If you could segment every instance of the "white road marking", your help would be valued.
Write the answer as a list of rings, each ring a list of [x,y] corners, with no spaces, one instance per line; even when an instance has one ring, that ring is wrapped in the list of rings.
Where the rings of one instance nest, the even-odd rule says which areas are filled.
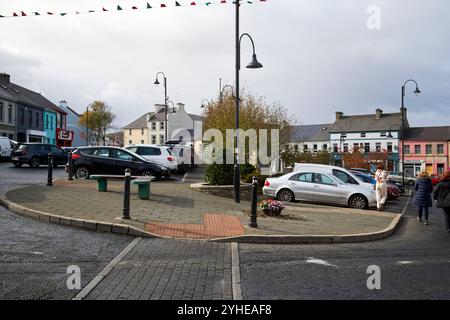
[[[181,181],[181,183],[184,183],[187,177],[188,173],[186,172],[183,177]]]
[[[402,265],[413,264],[413,262],[411,261],[398,261],[397,264]]]
[[[38,255],[42,255],[45,253],[36,251],[31,253],[34,253],[32,254]]]
[[[233,300],[242,300],[241,286],[240,275],[240,265],[239,260],[238,243],[234,242],[232,243],[231,243],[232,265],[232,286]]]
[[[87,297],[92,290],[103,280],[122,259],[125,255],[129,253],[138,243],[142,238],[136,238],[124,249],[100,272],[97,276],[82,289],[72,300],[81,300]]]
[[[311,257],[306,260],[307,263],[322,265],[327,266],[334,267],[338,268],[338,266],[330,263],[326,261],[321,259],[317,259],[313,257]]]

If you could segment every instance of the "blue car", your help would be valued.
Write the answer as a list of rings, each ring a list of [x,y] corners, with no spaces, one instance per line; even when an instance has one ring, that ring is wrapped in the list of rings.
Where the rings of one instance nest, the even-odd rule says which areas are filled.
[[[374,185],[376,184],[376,180],[371,176],[367,174],[362,173],[357,171],[351,171],[353,170],[349,171],[352,173],[364,182],[367,183],[373,184]]]

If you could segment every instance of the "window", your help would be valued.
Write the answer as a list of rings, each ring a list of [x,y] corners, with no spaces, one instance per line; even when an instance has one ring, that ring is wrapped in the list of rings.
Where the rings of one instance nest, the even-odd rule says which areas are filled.
[[[306,152],[308,151],[308,145],[303,145],[303,151]]]
[[[359,149],[359,144],[358,143],[354,143],[353,146],[353,150],[355,151]]]
[[[314,152],[317,152],[318,146],[317,144],[314,144],[313,147]]]
[[[13,122],[12,117],[12,106],[11,103],[8,107],[8,122],[11,123]]]
[[[117,159],[129,161],[133,160],[134,158],[131,154],[125,151],[121,150],[114,149],[113,152],[113,157]]]
[[[152,135],[151,138],[151,142],[152,144],[156,144],[156,135]]]
[[[333,152],[336,153],[338,152],[338,144],[333,144]]]
[[[49,117],[47,113],[46,118],[46,120],[45,129],[49,129]]]
[[[151,147],[141,147],[140,150],[140,155],[145,156],[157,156],[161,155],[161,150],[159,148]]]
[[[144,144],[146,142],[143,140],[141,140],[141,144]]]
[[[437,154],[442,155],[440,154],[444,154],[444,145],[442,144],[438,144],[437,147]]]
[[[156,122],[152,122],[151,124],[152,130],[156,130]]]
[[[141,135],[144,135],[144,128],[141,128]],[[142,143],[143,143],[143,142],[142,141]]]
[[[345,133],[341,133],[341,138],[347,138],[347,134]]]
[[[3,103],[0,103],[0,121],[3,121],[3,116],[4,112],[3,107]]]
[[[406,154],[410,154],[410,145],[405,145],[404,148],[404,153]]]
[[[21,124],[24,125],[25,123],[25,112],[23,108],[21,110]]]
[[[164,122],[160,122],[160,130],[164,130]]]
[[[333,185],[335,184],[333,180],[329,177],[325,175],[316,173],[314,179],[315,183],[327,185]]]
[[[302,182],[313,182],[313,173],[301,173],[293,176],[288,180],[290,180]]]
[[[328,150],[328,145],[327,144],[323,144],[322,149],[323,150]]]
[[[443,175],[444,173],[444,164],[440,163],[441,164],[437,164],[437,174],[439,175]]]
[[[294,146],[294,151],[298,152],[298,146],[296,143]]]
[[[29,125],[31,128],[32,124],[32,112],[30,109],[28,113],[29,117]]]
[[[91,154],[95,156],[104,157],[109,157],[109,149],[105,148],[97,148],[92,150],[94,151]]]
[[[426,153],[427,155],[431,155],[432,153],[432,145],[427,144],[426,147]]]
[[[55,146],[51,146],[51,152],[55,154],[59,153],[59,154],[63,153],[62,149],[59,148]]]
[[[414,146],[415,150],[415,154],[421,154],[421,145],[416,145]]]
[[[50,130],[53,130],[53,119],[54,119],[51,115],[50,117]]]
[[[367,153],[371,152],[370,151],[370,143],[365,143],[364,146],[364,151]]]
[[[366,133],[361,133],[360,137],[361,135],[361,138],[365,138],[366,137]]]
[[[376,143],[376,152],[381,152],[381,143]]]
[[[131,137],[132,133],[132,129],[129,129],[129,134]]]
[[[390,153],[394,152],[393,151],[393,146],[392,142],[388,142],[387,145],[387,151]]]
[[[347,184],[354,184],[358,185],[358,182],[352,177],[348,174],[342,171],[335,169],[332,170],[333,175],[343,182]]]
[[[346,143],[344,143],[344,152],[348,152],[349,151],[348,148],[348,144]]]
[[[165,139],[164,140],[164,135],[160,135],[160,144],[163,144]]]
[[[132,140],[129,140],[129,144],[132,144]]]
[[[35,122],[37,128],[38,126],[39,128],[40,122],[39,118],[40,120],[39,112],[36,112],[35,115]]]
[[[386,137],[386,132],[384,131],[380,133],[381,138],[382,137]]]

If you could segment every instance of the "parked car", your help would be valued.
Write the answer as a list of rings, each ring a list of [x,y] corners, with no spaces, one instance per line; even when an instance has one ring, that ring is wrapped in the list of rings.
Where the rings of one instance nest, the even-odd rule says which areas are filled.
[[[376,185],[376,180],[370,175],[363,173],[359,171],[355,171],[352,169],[350,170],[348,170],[352,173],[358,178],[365,183],[368,183],[372,185]]]
[[[308,170],[315,173],[315,170],[320,170],[320,171],[334,176],[344,183],[349,184],[360,185],[369,189],[373,190],[373,184],[365,182],[359,179],[356,175],[349,171],[344,168],[335,166],[327,165],[316,164],[302,163],[295,163],[293,172],[297,172],[301,171],[304,172]]]
[[[0,159],[10,158],[11,156],[11,151],[12,147],[11,142],[7,137],[0,136]]]
[[[264,195],[270,196],[282,201],[289,202],[297,200],[302,201],[325,203],[346,205],[352,208],[364,209],[376,205],[376,200],[375,191],[358,183],[345,183],[340,179],[331,173],[325,168],[317,167],[300,170],[275,178],[267,178],[264,183],[263,192]]]
[[[393,172],[388,172],[388,179],[390,180],[397,181],[403,183],[403,180],[402,173],[396,174]],[[406,176],[405,174],[405,184],[412,186],[414,186],[417,181],[418,180],[414,177]]]
[[[159,164],[169,168],[170,172],[178,172],[178,166],[176,157],[173,156],[169,147],[149,144],[137,144],[133,145],[130,145],[124,148],[134,153],[139,155],[145,159],[157,164]]]
[[[80,147],[72,153],[73,169],[74,174],[77,179],[88,179],[90,175],[95,174],[123,175],[126,169],[130,169],[132,175],[153,176],[157,179],[164,177],[168,177],[170,174],[168,167],[148,161],[142,157],[125,149],[117,147],[110,147],[103,146],[99,147]],[[68,171],[68,163],[65,170]]]
[[[362,173],[370,176],[372,177],[376,176],[374,175],[376,174],[367,169],[361,168],[350,168],[350,171],[354,171]]]
[[[433,186],[436,185],[440,182],[441,178],[441,176],[434,174],[433,173],[430,177],[432,181],[432,184]]]
[[[398,187],[394,184],[387,184],[388,200],[394,200],[401,196],[401,192],[399,187]]]
[[[400,193],[404,193],[405,191],[405,189],[402,183],[397,181],[391,180],[388,179],[387,182],[388,187],[389,185],[393,185],[397,187],[400,191]]]
[[[55,168],[59,165],[65,165],[68,160],[68,154],[58,146],[50,144],[36,143],[19,143],[12,153],[11,161],[16,167],[20,167],[24,164],[28,164],[30,167],[37,168],[41,165],[48,165],[48,156],[50,152],[54,155],[53,164]]]

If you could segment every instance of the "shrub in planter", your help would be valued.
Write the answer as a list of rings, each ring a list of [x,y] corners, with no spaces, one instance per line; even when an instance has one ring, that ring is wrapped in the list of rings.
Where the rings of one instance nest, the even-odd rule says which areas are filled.
[[[243,178],[247,177],[247,176],[257,170],[256,169],[253,165],[252,165],[248,163],[244,164],[242,164],[240,165],[240,169],[241,177]]]
[[[230,164],[220,164],[214,163],[207,166],[205,177],[206,182],[212,185],[232,185],[234,177],[234,166]]]

